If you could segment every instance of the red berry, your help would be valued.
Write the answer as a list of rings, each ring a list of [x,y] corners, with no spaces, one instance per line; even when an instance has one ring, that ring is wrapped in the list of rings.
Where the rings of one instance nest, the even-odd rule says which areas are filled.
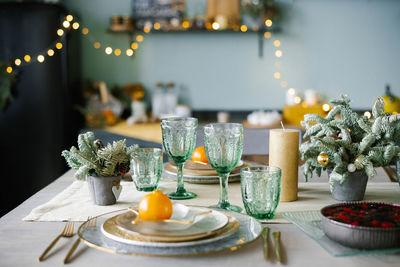
[[[393,227],[393,223],[389,222],[382,222],[381,226],[384,228],[392,228]]]
[[[359,222],[355,221],[356,222],[351,222],[350,225],[357,226],[359,225]]]
[[[348,221],[349,219],[349,217],[344,215],[339,215],[335,217],[339,218],[337,219]]]
[[[380,225],[379,221],[374,220],[374,221],[371,222],[372,226],[377,227]]]

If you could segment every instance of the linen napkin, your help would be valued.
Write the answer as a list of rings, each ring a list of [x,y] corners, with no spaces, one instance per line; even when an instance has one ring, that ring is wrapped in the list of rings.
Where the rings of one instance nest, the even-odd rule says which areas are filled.
[[[137,191],[133,182],[121,181],[122,189],[121,194],[116,204],[107,206],[100,206],[93,204],[89,194],[87,183],[83,181],[75,181],[63,191],[46,203],[35,208],[31,211],[29,215],[22,219],[25,221],[85,221],[89,216],[93,217],[102,214],[118,210],[137,205],[142,197],[149,192],[143,192]],[[160,182],[159,186],[162,191],[163,182]]]

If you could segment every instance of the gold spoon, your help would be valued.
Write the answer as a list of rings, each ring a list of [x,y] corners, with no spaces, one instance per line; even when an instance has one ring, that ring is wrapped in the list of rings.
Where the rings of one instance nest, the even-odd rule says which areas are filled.
[[[204,211],[194,215],[192,220],[190,221],[183,221],[172,219],[167,219],[156,221],[159,222],[163,222],[176,223],[188,225],[192,224],[195,222],[195,218],[199,216],[208,214],[212,213],[212,210],[207,210],[209,211]],[[136,214],[137,215],[135,218],[132,222],[132,224],[137,224],[142,221],[143,221],[139,216],[139,215],[138,211],[137,211],[131,207],[128,207],[128,210]]]

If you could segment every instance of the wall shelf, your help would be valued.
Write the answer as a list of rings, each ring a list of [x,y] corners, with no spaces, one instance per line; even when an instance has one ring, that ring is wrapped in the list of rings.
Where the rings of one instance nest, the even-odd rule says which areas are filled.
[[[129,36],[130,40],[130,45],[134,40],[134,36],[140,34],[186,34],[190,33],[195,34],[258,34],[258,53],[260,58],[264,57],[263,56],[263,49],[264,41],[265,37],[264,36],[265,32],[280,32],[280,28],[276,26],[275,27],[265,28],[256,31],[252,30],[248,30],[244,32],[237,30],[215,30],[199,29],[167,30],[152,30],[148,33],[144,33],[143,31],[137,30],[139,31],[131,30],[120,30],[116,31],[108,28],[107,32],[111,34],[125,34]]]

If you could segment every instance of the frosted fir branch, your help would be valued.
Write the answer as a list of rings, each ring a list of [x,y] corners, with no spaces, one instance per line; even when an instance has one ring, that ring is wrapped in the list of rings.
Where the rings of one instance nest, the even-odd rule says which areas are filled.
[[[313,168],[311,166],[312,159],[309,159],[304,163],[303,168],[303,174],[305,178],[305,181],[308,182],[308,178],[312,178]]]
[[[316,167],[315,170],[318,177],[321,177],[322,171],[323,168],[321,167]]]
[[[367,163],[365,164],[365,168],[364,168],[366,175],[367,173],[368,178],[373,178],[376,174],[375,168],[374,167],[372,163],[372,162],[367,159]]]
[[[377,118],[378,117],[385,114],[385,112],[384,105],[385,105],[384,101],[382,97],[378,97],[375,102],[372,109],[372,113],[373,117]]]
[[[335,187],[337,183],[342,184],[344,182],[345,178],[342,174],[337,173],[335,169],[330,173],[329,178],[330,191],[333,192]]]
[[[139,147],[139,146],[135,144],[135,145],[130,146],[126,148],[126,152],[128,156],[129,154],[129,157],[131,157],[134,151],[135,152]]]
[[[87,175],[91,168],[87,167],[89,166],[83,165],[75,172],[74,177],[78,180],[85,180]]]
[[[92,161],[91,157],[87,156],[87,154],[78,150],[75,146],[71,147],[70,152],[71,157],[75,158],[77,161],[81,162],[82,165],[86,165],[90,168],[96,169],[95,168],[97,167],[96,163]]]
[[[304,138],[308,138],[308,137],[312,136],[317,133],[322,129],[322,125],[318,124],[314,125],[310,128],[307,130],[306,131],[304,135]]]
[[[358,154],[361,154],[376,141],[376,135],[375,135],[371,133],[365,136],[360,143],[359,150]]]
[[[336,130],[332,127],[328,126],[330,125],[323,124],[319,133],[318,133],[314,136],[320,137],[325,136],[334,135],[336,134]]]
[[[350,98],[347,95],[343,94],[342,94],[340,99],[334,99],[330,101],[331,104],[335,106],[338,106],[349,107],[349,103],[351,102]]]
[[[360,128],[364,131],[369,134],[370,133],[372,132],[371,128],[372,124],[371,122],[363,118],[359,118],[357,121],[358,124]]]
[[[354,148],[350,132],[346,129],[342,128],[341,131],[341,135],[342,135],[341,139],[339,139],[335,141],[338,146],[342,146],[344,147],[350,151],[354,152]]]
[[[319,123],[326,123],[327,121],[326,119],[321,116],[317,114],[305,114],[304,116],[304,120],[307,121],[309,121]]]
[[[328,125],[331,127],[339,128],[339,129],[343,128],[347,128],[346,122],[342,119],[334,119],[336,120],[332,120],[328,122]]]
[[[68,166],[73,169],[79,169],[82,165],[76,158],[72,157],[70,152],[66,150],[63,150],[61,154],[66,160]]]
[[[340,113],[340,107],[338,106],[334,106],[331,110],[326,117],[326,121],[327,120],[329,121],[334,120],[335,116]]]
[[[94,162],[96,158],[96,148],[94,145],[95,138],[93,132],[88,132],[78,135],[78,147],[81,152],[86,153],[87,157],[89,157],[93,159]]]

